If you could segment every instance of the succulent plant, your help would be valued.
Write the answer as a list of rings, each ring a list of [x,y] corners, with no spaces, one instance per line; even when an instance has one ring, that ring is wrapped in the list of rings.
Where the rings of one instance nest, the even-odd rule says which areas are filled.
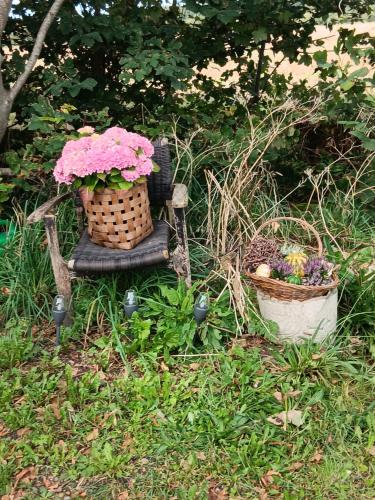
[[[300,277],[304,275],[304,264],[308,261],[308,257],[305,253],[301,252],[297,252],[299,253],[292,253],[288,254],[285,258],[286,262],[287,262],[292,265],[293,269],[293,274],[300,276]]]
[[[250,272],[254,272],[260,264],[268,264],[272,261],[270,260],[280,257],[281,255],[279,251],[278,245],[276,241],[272,239],[268,239],[263,237],[257,237],[251,241],[246,250],[243,262],[244,269]]]
[[[329,283],[330,272],[333,266],[323,257],[311,257],[304,265],[304,280],[306,284],[314,286],[318,286],[325,283]]]
[[[302,284],[302,280],[301,277],[293,274],[289,276],[288,275],[287,281],[288,283],[293,284],[299,285]]]
[[[270,264],[272,271],[272,277],[279,279],[284,280],[289,276],[293,274],[293,269],[292,265],[288,263],[284,260],[279,258],[280,259],[274,259]]]
[[[290,254],[291,253],[303,253],[303,248],[298,245],[291,244],[287,243],[284,243],[280,248],[281,254],[284,256],[286,256]]]

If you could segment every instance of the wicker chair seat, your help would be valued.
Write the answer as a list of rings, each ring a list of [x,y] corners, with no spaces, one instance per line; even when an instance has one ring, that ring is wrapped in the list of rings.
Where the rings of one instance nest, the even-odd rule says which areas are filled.
[[[95,273],[110,272],[130,269],[162,263],[168,261],[169,257],[168,247],[169,237],[169,225],[164,221],[157,221],[153,221],[154,227],[152,234],[145,239],[134,248],[130,250],[111,249],[97,245],[90,241],[87,230],[85,230],[68,264],[69,268],[79,273]]]

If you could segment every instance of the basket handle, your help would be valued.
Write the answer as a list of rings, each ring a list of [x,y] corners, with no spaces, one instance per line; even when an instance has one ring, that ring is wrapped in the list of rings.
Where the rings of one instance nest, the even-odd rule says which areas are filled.
[[[305,229],[312,232],[317,242],[318,250],[318,255],[321,256],[323,255],[323,245],[320,237],[318,232],[312,225],[305,221],[301,219],[293,217],[279,217],[270,219],[261,224],[254,234],[252,240],[257,237],[264,228],[270,224],[280,221],[287,220],[293,221],[298,223]]]

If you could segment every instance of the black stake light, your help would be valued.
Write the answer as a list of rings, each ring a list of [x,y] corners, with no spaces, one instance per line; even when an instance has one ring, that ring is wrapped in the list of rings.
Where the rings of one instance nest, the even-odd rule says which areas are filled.
[[[52,315],[54,320],[56,324],[56,346],[60,345],[60,328],[64,321],[67,312],[65,302],[64,296],[58,294],[54,299],[52,309]]]
[[[132,289],[128,289],[125,293],[124,302],[124,312],[127,318],[131,318],[132,314],[136,311],[138,310],[138,300],[136,292]]]
[[[199,325],[206,319],[209,308],[209,298],[207,293],[200,293],[196,302],[195,301],[194,310],[194,318],[197,324]]]

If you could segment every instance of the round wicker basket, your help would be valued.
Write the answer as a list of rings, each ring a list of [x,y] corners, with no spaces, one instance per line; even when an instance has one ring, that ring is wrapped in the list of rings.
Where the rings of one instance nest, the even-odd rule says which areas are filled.
[[[142,183],[135,186],[128,190],[113,190],[108,188],[92,192],[83,189],[80,191],[81,197],[88,221],[88,231],[91,241],[101,246],[118,249],[130,250],[152,233],[153,229],[148,194],[147,183]]]
[[[290,301],[294,300],[303,301],[312,298],[325,295],[331,290],[336,289],[339,283],[336,273],[332,277],[332,283],[325,285],[313,286],[292,284],[279,280],[271,278],[261,277],[253,273],[245,271],[245,275],[249,278],[253,285],[267,295],[274,298],[285,301]],[[316,229],[304,220],[292,217],[277,217],[269,220],[262,224],[256,231],[253,236],[252,241],[256,238],[265,227],[273,223],[281,221],[293,221],[298,223],[305,229],[309,231],[314,235],[317,242],[317,256],[323,256],[323,245],[319,234]]]

